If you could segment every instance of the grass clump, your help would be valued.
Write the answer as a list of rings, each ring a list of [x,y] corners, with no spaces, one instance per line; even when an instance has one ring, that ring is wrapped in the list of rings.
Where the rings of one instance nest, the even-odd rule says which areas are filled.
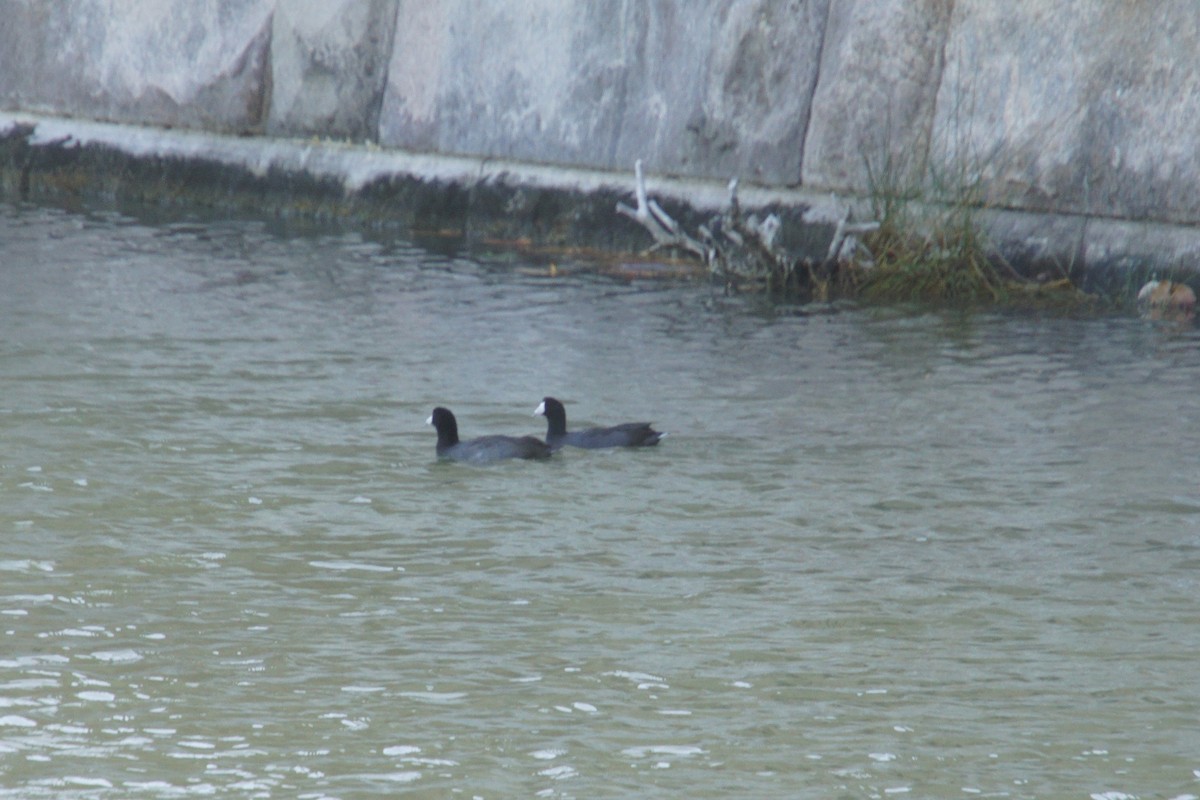
[[[944,217],[930,224],[889,216],[881,218],[879,229],[864,236],[864,243],[874,258],[874,264],[862,270],[859,291],[863,299],[875,302],[900,302],[943,303],[959,305],[1003,304],[1011,298],[1006,281],[990,258],[986,241],[974,222],[972,209],[960,207],[951,209]]]
[[[924,182],[919,174],[909,175],[888,155],[879,169],[867,161],[867,175],[872,212],[880,227],[864,236],[864,242],[874,261],[862,268],[859,290],[862,299],[883,303],[910,302],[963,305],[1004,304],[1010,299],[1008,281],[1013,275],[1003,274],[976,217],[982,205],[981,179],[961,168],[948,180],[934,173]]]
[[[1094,306],[1097,299],[1079,290],[1065,273],[1056,279],[1031,280],[1020,275],[991,245],[978,218],[986,206],[980,169],[964,164],[942,171],[928,169],[909,174],[886,157],[880,169],[867,168],[872,213],[880,226],[862,238],[870,259],[854,266],[858,298],[873,303],[911,303],[970,307],[989,306],[1071,310]]]

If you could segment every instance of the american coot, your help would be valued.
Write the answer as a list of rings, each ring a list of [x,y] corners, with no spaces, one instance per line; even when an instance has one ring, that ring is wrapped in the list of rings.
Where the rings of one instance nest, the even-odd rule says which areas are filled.
[[[652,429],[650,423],[627,423],[609,427],[597,427],[568,433],[566,429],[566,417],[564,405],[554,397],[545,397],[533,414],[544,415],[548,422],[546,441],[549,446],[556,450],[566,445],[582,448],[593,449],[613,447],[639,447],[656,445],[666,434]]]
[[[499,435],[485,436],[460,442],[455,415],[446,408],[436,407],[426,422],[436,427],[438,435],[436,451],[439,457],[453,460],[476,463],[488,463],[506,459],[548,458],[553,450],[544,442],[533,436],[516,437]]]

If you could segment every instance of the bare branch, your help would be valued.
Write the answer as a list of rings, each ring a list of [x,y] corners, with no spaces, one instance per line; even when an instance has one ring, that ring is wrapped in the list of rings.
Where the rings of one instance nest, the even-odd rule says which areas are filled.
[[[831,261],[838,257],[847,236],[855,236],[862,234],[871,233],[871,231],[880,229],[880,223],[874,222],[850,222],[850,211],[846,211],[846,216],[841,218],[833,232],[833,241],[829,241],[829,250],[826,254],[826,261]]]
[[[643,171],[642,162],[639,158],[635,163],[635,193],[637,208],[632,208],[619,201],[616,206],[617,212],[630,218],[642,225],[651,235],[654,240],[651,250],[666,247],[681,249],[690,252],[708,262],[710,252],[702,243],[683,233],[678,223],[666,213],[656,201],[648,198]]]

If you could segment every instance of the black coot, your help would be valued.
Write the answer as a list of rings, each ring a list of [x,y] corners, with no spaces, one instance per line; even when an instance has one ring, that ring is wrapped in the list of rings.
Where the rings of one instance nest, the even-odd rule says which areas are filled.
[[[550,457],[552,450],[546,443],[533,436],[516,437],[499,435],[486,436],[460,442],[455,415],[446,408],[436,407],[426,422],[436,427],[438,435],[436,451],[439,457],[454,460],[475,463],[488,463],[506,459],[518,458],[522,459]]]
[[[666,434],[652,429],[650,423],[627,423],[609,427],[597,427],[567,433],[565,408],[561,402],[551,397],[545,397],[534,413],[546,416],[548,423],[546,441],[549,446],[556,450],[566,445],[582,448],[593,449],[613,447],[640,447],[656,445]]]

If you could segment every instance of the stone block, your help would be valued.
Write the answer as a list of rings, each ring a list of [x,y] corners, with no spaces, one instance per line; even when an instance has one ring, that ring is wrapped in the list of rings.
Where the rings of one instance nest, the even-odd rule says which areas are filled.
[[[1179,177],[1200,174],[1200,16],[1193,0],[1132,3],[1125,0],[1008,0],[961,0],[955,3],[931,139],[934,156],[953,170],[955,163],[982,176],[988,203],[1037,211],[1073,212],[1136,219],[1187,222],[1200,220],[1200,183]]]
[[[264,81],[274,4],[271,0],[59,0],[49,1],[5,2],[4,24],[0,25],[0,104],[5,108],[114,121],[244,132],[261,129],[266,98]]]
[[[436,3],[401,0],[380,125],[383,144],[414,149],[623,170],[642,157],[649,172],[724,179],[734,176],[775,186],[799,183],[804,138],[829,0],[702,0],[643,3],[632,0],[506,0],[485,4],[461,0]]]
[[[887,180],[922,180],[942,66],[942,50],[948,31],[952,2],[947,0],[843,0],[832,5],[824,39],[819,80],[813,99],[811,122],[805,143],[803,181],[807,188],[869,193],[872,183]]]
[[[270,135],[335,137],[360,141],[376,139],[397,10],[397,0],[290,0],[280,3],[274,15],[271,55],[272,100],[266,128]]]

